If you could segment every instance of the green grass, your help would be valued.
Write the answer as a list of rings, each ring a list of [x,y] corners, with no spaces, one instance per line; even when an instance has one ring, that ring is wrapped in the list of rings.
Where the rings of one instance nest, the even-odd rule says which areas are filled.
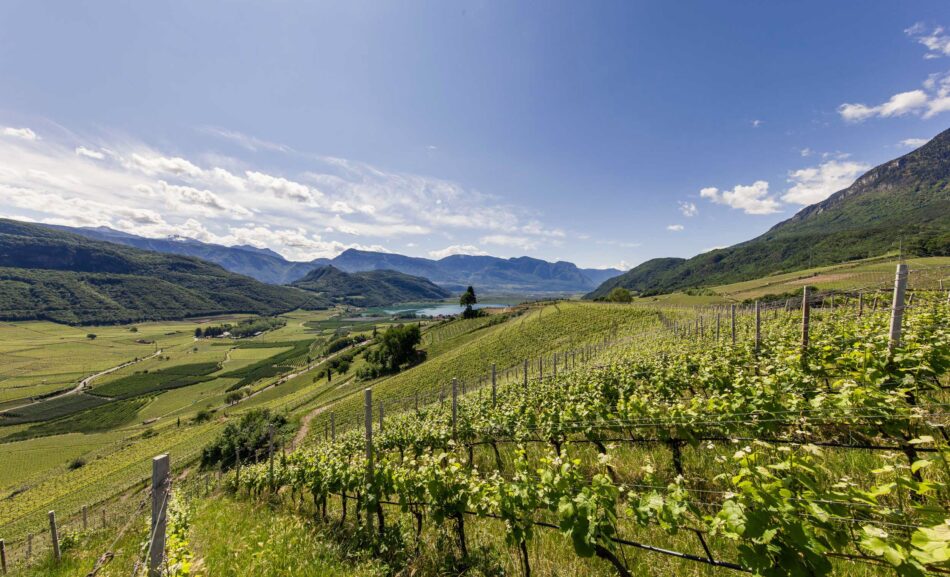
[[[302,577],[366,577],[385,574],[384,567],[364,556],[348,561],[343,549],[314,529],[313,525],[298,516],[288,512],[272,509],[265,505],[238,501],[225,496],[200,502],[192,521],[190,540],[200,568],[205,574],[217,577],[280,577],[291,575]]]
[[[157,371],[145,373],[136,373],[110,382],[93,389],[92,394],[99,396],[117,398],[128,398],[159,391],[179,388],[188,386],[211,379],[207,376],[221,368],[217,362],[206,362],[171,367]]]
[[[108,446],[125,436],[121,431],[95,434],[86,434],[74,433],[52,437],[36,438],[24,441],[0,443],[0,461],[3,465],[0,469],[0,498],[5,498],[9,490],[33,485],[40,478],[60,473],[66,470],[66,466],[72,459],[89,454],[104,446]]]
[[[124,426],[134,421],[140,409],[151,400],[147,397],[138,397],[131,399],[116,401],[90,409],[56,420],[44,422],[6,437],[4,441],[15,441],[44,436],[61,435],[72,433],[85,433],[104,432]]]
[[[108,400],[100,397],[80,393],[42,401],[4,413],[0,419],[0,424],[16,424],[52,420],[101,405],[106,404]]]
[[[254,342],[242,343],[238,348],[284,348],[289,347],[289,349],[250,365],[234,370],[223,373],[221,377],[236,378],[241,379],[230,388],[234,390],[253,383],[262,379],[275,376],[287,370],[291,366],[303,365],[306,361],[313,340],[299,340],[288,342]]]

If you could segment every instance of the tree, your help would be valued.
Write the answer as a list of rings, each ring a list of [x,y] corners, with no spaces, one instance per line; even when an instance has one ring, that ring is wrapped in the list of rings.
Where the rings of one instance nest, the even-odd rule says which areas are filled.
[[[86,338],[90,340],[95,340],[97,337],[97,335],[93,333],[90,333],[86,335]]]
[[[632,302],[633,295],[628,289],[621,287],[616,287],[611,290],[606,299],[611,302],[624,303],[628,303]]]
[[[195,338],[201,338],[203,333],[203,332],[201,327],[197,327],[195,330],[194,334]]]
[[[459,300],[460,306],[466,307],[463,313],[463,318],[471,318],[477,315],[473,307],[473,305],[477,304],[477,300],[473,286],[468,286],[467,290],[461,295]]]
[[[396,325],[387,329],[380,338],[378,347],[368,352],[366,358],[369,364],[361,373],[361,378],[374,378],[381,375],[395,373],[405,366],[418,363],[425,358],[425,353],[415,349],[421,342],[421,332],[418,326],[414,324],[408,325]]]

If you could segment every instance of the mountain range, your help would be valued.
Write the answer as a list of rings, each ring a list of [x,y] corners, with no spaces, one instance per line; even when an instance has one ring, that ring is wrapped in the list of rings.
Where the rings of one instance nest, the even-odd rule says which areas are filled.
[[[331,264],[314,269],[302,278],[294,282],[292,286],[317,293],[322,298],[336,304],[343,304],[362,307],[377,307],[400,303],[439,300],[450,297],[451,293],[426,279],[390,270],[378,270],[348,273],[339,269]]]
[[[706,252],[688,259],[676,258],[660,258],[647,261],[621,275],[606,281],[585,297],[604,298],[614,287],[623,287],[643,295],[671,292],[699,286],[710,286],[748,280],[770,274],[853,260],[895,251],[921,256],[950,256],[950,130],[946,130],[912,152],[871,169],[847,188],[833,194],[824,201],[808,206],[758,237],[731,247]]]
[[[75,234],[43,225],[0,219],[0,320],[42,319],[71,324],[99,324],[171,319],[225,313],[274,314],[298,308],[326,308],[331,302],[316,294],[291,287],[266,284],[197,258],[142,250],[109,242],[97,241]]]
[[[424,278],[455,293],[472,284],[481,292],[549,293],[553,292],[570,293],[590,291],[606,280],[623,272],[616,269],[582,269],[572,263],[561,261],[553,263],[529,257],[503,258],[488,256],[454,255],[437,260],[390,253],[349,249],[332,259],[318,259],[308,262],[288,261],[276,252],[245,245],[225,246],[179,237],[158,239],[141,237],[105,227],[93,228],[58,227],[64,230],[91,238],[158,252],[197,257],[217,264],[232,272],[245,275],[270,284],[289,284],[303,277],[315,267],[331,265],[345,272],[360,272],[376,270],[390,270]]]

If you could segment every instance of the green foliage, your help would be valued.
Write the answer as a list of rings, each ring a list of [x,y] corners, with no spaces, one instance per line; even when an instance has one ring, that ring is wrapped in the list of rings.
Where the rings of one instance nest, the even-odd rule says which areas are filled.
[[[134,421],[139,410],[149,402],[150,397],[143,397],[107,403],[75,413],[66,417],[48,421],[42,423],[17,432],[7,437],[4,441],[15,441],[44,436],[48,436],[72,433],[91,433],[107,431],[126,425]]]
[[[367,379],[398,372],[403,368],[421,362],[425,357],[425,353],[416,349],[422,340],[420,328],[415,324],[391,326],[377,339],[380,343],[366,354],[368,365],[361,373],[361,378]]]
[[[316,293],[321,297],[335,303],[364,307],[380,307],[401,303],[440,300],[449,296],[448,292],[424,278],[389,270],[376,270],[348,273],[332,266],[323,266],[315,269],[301,279],[294,282],[292,286]]]
[[[50,420],[59,418],[107,403],[108,399],[86,394],[74,394],[45,400],[0,414],[0,424],[17,424]]]
[[[216,362],[207,362],[173,366],[168,368],[150,372],[140,372],[120,378],[94,388],[90,394],[105,397],[123,399],[160,391],[184,387],[212,379],[208,375],[220,369],[220,365]]]
[[[313,342],[312,338],[298,341],[280,342],[254,342],[242,343],[238,348],[278,348],[291,347],[289,350],[267,358],[245,367],[219,375],[226,378],[239,378],[240,380],[229,387],[228,391],[232,391],[253,383],[261,379],[272,377],[281,373],[289,366],[297,366],[304,363]]]
[[[631,303],[633,296],[631,292],[625,288],[621,287],[614,287],[607,296],[606,300],[610,302],[621,303]]]
[[[273,314],[303,307],[317,308],[327,305],[314,295],[291,288],[264,284],[250,278],[231,273],[220,267],[195,258],[150,252],[106,242],[94,241],[81,236],[36,224],[0,219],[0,320],[31,320],[44,319],[67,324],[114,324],[150,320],[173,319],[230,312]]]
[[[286,326],[286,320],[279,317],[264,317],[258,318],[245,319],[236,324],[227,324],[208,326],[203,329],[199,327],[195,329],[195,336],[209,338],[217,337],[227,333],[234,338],[246,338],[264,332],[277,329]]]
[[[230,422],[212,443],[204,448],[201,455],[201,463],[203,467],[217,467],[232,468],[236,463],[236,458],[239,449],[242,462],[246,461],[250,462],[266,456],[272,441],[275,451],[279,448],[281,439],[292,432],[285,415],[272,413],[269,409],[254,409],[243,414],[239,422]]]

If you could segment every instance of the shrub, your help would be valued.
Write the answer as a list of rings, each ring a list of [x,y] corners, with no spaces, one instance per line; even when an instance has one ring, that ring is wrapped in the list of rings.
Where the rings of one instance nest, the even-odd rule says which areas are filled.
[[[87,463],[85,459],[81,457],[77,457],[69,462],[68,465],[68,470],[75,470],[80,468],[86,465]]]
[[[202,467],[208,468],[220,465],[228,469],[234,466],[238,449],[240,452],[242,461],[250,460],[259,454],[265,454],[271,440],[269,430],[273,427],[275,448],[281,439],[289,435],[291,431],[285,415],[273,413],[268,409],[254,409],[244,414],[238,423],[230,422],[219,435],[217,439],[203,449],[201,459]]]

